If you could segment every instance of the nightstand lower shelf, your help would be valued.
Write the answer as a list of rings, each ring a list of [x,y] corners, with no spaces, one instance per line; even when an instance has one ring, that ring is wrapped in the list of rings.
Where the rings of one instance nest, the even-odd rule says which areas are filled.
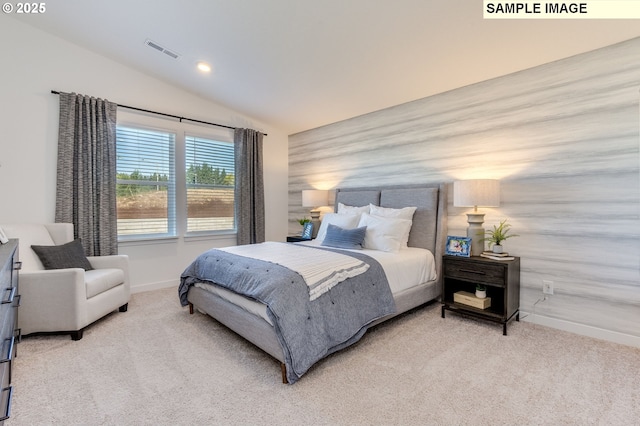
[[[519,322],[519,310],[515,311],[508,319],[503,319],[502,314],[493,313],[489,311],[455,303],[449,304],[442,304],[441,317],[445,319],[445,310],[472,317],[503,324],[503,335],[507,336],[507,324],[514,319]]]

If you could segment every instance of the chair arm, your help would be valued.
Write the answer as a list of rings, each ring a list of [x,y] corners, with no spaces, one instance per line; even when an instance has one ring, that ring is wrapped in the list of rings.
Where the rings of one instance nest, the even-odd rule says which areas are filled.
[[[121,269],[128,273],[129,265],[129,259],[128,255],[109,255],[107,256],[88,256],[87,258],[94,269],[103,269],[112,268]]]
[[[87,311],[87,295],[85,281],[85,271],[80,268],[71,268],[53,270],[21,271],[19,278],[19,291],[21,298],[18,320],[19,325],[22,329],[23,334],[29,334],[33,332],[78,330],[86,325]]]
[[[22,296],[22,303],[31,305],[35,303],[51,304],[55,301],[63,301],[63,306],[75,306],[87,300],[87,290],[84,280],[84,270],[79,268],[71,268],[67,269],[51,269],[40,271],[20,271],[20,293]]]

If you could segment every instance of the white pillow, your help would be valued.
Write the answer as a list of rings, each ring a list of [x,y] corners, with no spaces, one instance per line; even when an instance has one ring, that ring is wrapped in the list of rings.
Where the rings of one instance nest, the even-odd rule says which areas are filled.
[[[370,207],[371,212],[369,214],[380,217],[393,218],[403,219],[412,221],[414,214],[418,207],[407,207],[398,209],[394,208],[389,208],[377,206],[371,204]],[[402,248],[407,248],[409,236],[410,228],[406,235],[406,238],[403,237]]]
[[[411,227],[412,221],[404,219],[379,217],[363,213],[357,227],[367,226],[363,247],[369,249],[379,250],[387,252],[396,252],[406,245]]]
[[[358,207],[346,205],[342,203],[338,203],[338,209],[337,213],[340,214],[355,214],[359,215],[363,213],[369,213],[370,208],[367,204],[367,206]]]
[[[360,218],[360,214],[346,214],[330,213],[326,213],[323,218],[319,229],[316,238],[317,242],[322,243],[326,235],[327,229],[329,224],[334,224],[332,225],[338,226],[344,229],[354,229],[358,224]]]
[[[382,217],[397,218],[409,220],[412,220],[417,207],[407,207],[398,209],[394,208],[389,208],[377,206],[370,204],[370,214],[376,216]]]

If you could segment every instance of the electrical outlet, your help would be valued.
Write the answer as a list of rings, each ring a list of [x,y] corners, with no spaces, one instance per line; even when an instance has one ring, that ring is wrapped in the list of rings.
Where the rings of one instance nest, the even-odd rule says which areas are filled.
[[[554,282],[552,281],[547,280],[543,280],[543,294],[553,295],[554,293]]]

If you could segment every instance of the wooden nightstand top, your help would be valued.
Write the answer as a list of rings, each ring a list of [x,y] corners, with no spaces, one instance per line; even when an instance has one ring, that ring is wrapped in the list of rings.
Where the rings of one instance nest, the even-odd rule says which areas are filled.
[[[521,257],[511,256],[515,259],[505,260],[495,260],[480,256],[474,256],[466,257],[462,256],[444,255],[443,258],[449,260],[475,261],[479,262],[494,263],[506,263],[519,261]]]
[[[306,238],[296,235],[292,236],[287,236],[286,241],[287,242],[299,242],[310,241],[313,239]]]

